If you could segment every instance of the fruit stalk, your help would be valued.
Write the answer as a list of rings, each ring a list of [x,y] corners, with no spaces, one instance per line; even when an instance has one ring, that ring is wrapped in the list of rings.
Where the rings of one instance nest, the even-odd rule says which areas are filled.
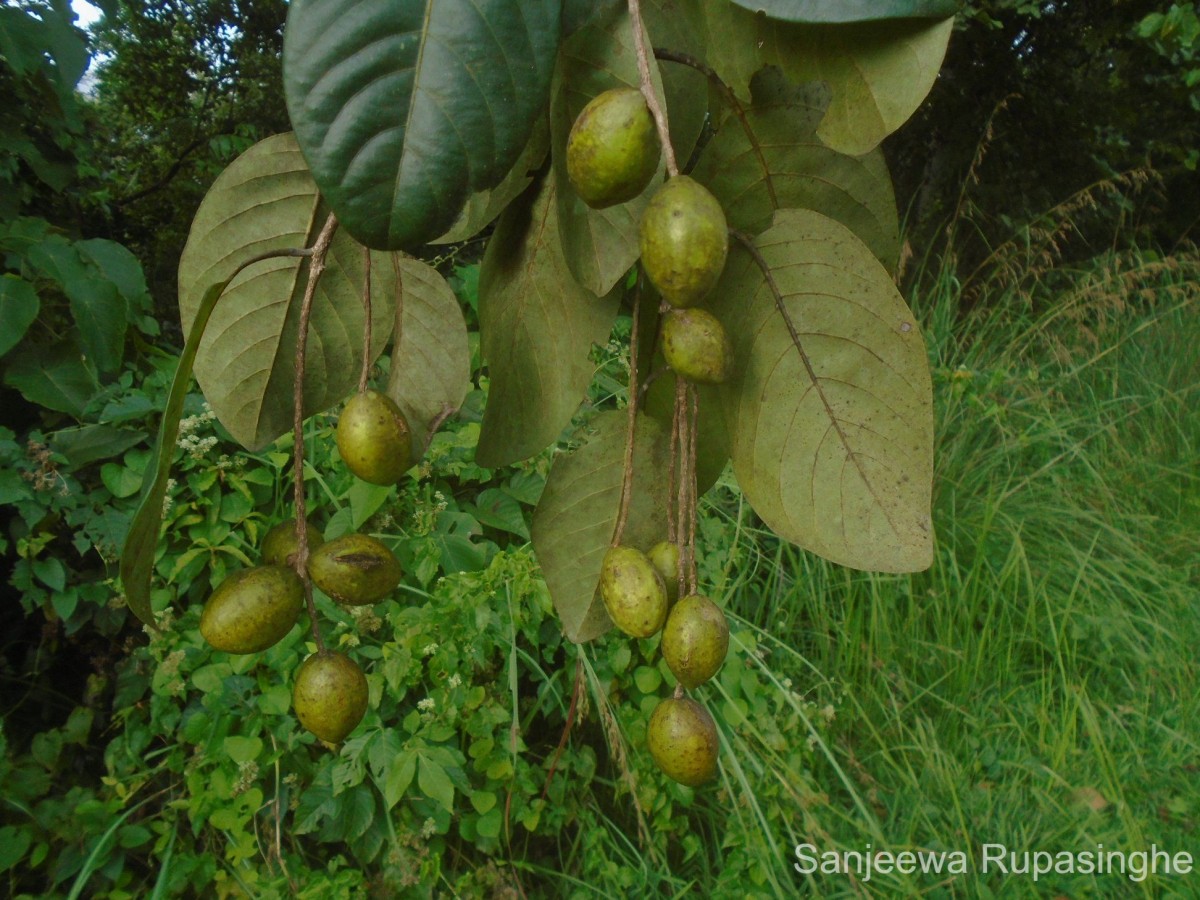
[[[638,373],[639,331],[640,307],[644,274],[639,276],[634,291],[630,345],[628,419],[624,458],[624,465],[618,515],[610,545],[616,548],[620,543],[626,526],[632,493],[636,419],[639,404]]]
[[[628,5],[639,70],[641,91],[658,129],[668,175],[673,178],[679,174],[679,169],[671,142],[666,111],[662,106],[654,89],[650,68],[650,51],[647,45],[644,26],[640,8],[640,0],[629,0]]]
[[[311,582],[307,572],[309,550],[306,525],[307,517],[304,480],[303,403],[307,337],[316,287],[323,272],[328,251],[338,224],[336,217],[330,213],[312,248],[308,280],[301,304],[295,357],[293,399],[294,410],[293,427],[294,451],[294,498],[297,544],[295,568],[303,583],[306,605],[315,642],[319,652],[324,651],[325,647],[319,629]]]

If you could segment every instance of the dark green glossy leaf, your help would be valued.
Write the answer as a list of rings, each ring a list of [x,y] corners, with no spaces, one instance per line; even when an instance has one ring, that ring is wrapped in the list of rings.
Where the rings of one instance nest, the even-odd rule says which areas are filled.
[[[296,0],[290,5],[284,43],[285,88],[289,115],[317,183],[345,227],[363,244],[380,249],[411,248],[435,239],[453,225],[471,192],[493,187],[504,178],[527,145],[536,119],[544,111],[560,36],[561,0],[380,0],[371,4],[346,0]]]
[[[82,350],[73,339],[68,338],[49,346],[37,346],[26,344],[6,356],[5,382],[19,390],[25,398],[38,405],[80,418],[92,398],[99,390],[99,383],[95,369]]]
[[[929,18],[942,19],[955,15],[961,5],[960,0],[730,0],[735,4],[757,13],[763,13],[769,17],[796,22],[827,24],[902,18]]]
[[[579,285],[569,271],[558,238],[554,179],[548,178],[504,213],[489,243],[481,267],[479,293],[481,348],[491,382],[475,459],[487,468],[509,464],[537,453],[556,440],[579,407],[595,369],[588,355],[593,345],[608,340],[619,300],[615,295],[599,298]]]
[[[615,532],[623,477],[628,415],[622,410],[601,413],[582,430],[580,447],[555,459],[545,490],[532,519],[532,542],[566,636],[574,642],[590,641],[613,627],[597,590],[602,560]],[[667,531],[669,435],[656,420],[639,416],[635,445],[632,499],[622,543],[646,550],[666,537]]]
[[[40,301],[32,285],[18,276],[11,274],[4,274],[0,279],[0,357],[5,354],[20,342],[30,326],[36,320],[40,307]]]

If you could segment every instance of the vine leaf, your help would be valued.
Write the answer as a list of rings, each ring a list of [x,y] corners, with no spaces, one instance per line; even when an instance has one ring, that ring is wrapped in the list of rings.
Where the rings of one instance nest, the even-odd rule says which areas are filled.
[[[953,17],[941,21],[924,18],[853,22],[842,24],[807,24],[763,17],[733,3],[714,3],[703,0],[679,0],[679,13],[689,18],[698,45],[687,50],[705,60],[742,101],[750,101],[750,78],[765,65],[776,65],[795,83],[824,82],[833,95],[817,136],[833,150],[856,156],[872,150],[911,116],[930,90],[943,60],[953,25]]]
[[[720,391],[729,433],[734,472],[752,507],[778,535],[835,562],[861,569],[903,573],[927,568],[932,559],[931,505],[933,425],[931,378],[923,339],[914,318],[883,267],[845,226],[810,210],[781,210],[755,243],[770,272],[769,280],[742,244],[734,241],[721,283],[713,293],[713,311],[725,323],[734,345],[736,375]],[[772,281],[781,294],[782,314],[772,288]]]
[[[363,244],[380,249],[412,248],[435,239],[453,225],[471,192],[494,187],[506,176],[524,149],[545,106],[560,39],[561,0],[380,0],[369,4],[352,0],[292,0],[284,36],[284,85],[289,115],[314,177],[344,227]]]
[[[397,305],[391,365],[387,392],[403,411],[412,431],[414,448],[424,446],[430,423],[448,409],[460,407],[469,387],[470,371],[470,352],[468,331],[457,299],[443,277],[432,267],[420,261],[392,254],[400,300]]]
[[[482,356],[489,370],[490,387],[475,458],[486,468],[506,465],[537,453],[557,439],[581,403],[595,369],[588,356],[593,345],[608,340],[619,302],[617,292],[599,299],[577,283],[568,268],[558,239],[555,180],[548,178],[504,211],[490,240],[480,270],[479,309]]]
[[[588,642],[610,630],[611,623],[597,589],[602,560],[613,536],[619,510],[628,418],[625,411],[610,411],[599,413],[583,431],[582,444],[571,452],[556,456],[544,491],[532,518],[532,542],[567,638],[575,642]],[[646,550],[665,537],[667,529],[669,433],[657,421],[639,416],[635,441],[633,493],[622,543]]]
[[[959,0],[732,0],[730,1],[753,12],[763,12],[769,17],[795,22],[818,23],[842,23],[871,20],[882,20],[902,18],[931,18],[942,19],[954,16],[960,5]]]
[[[230,281],[222,301],[214,312],[197,352],[194,372],[209,404],[235,440],[251,450],[260,449],[293,426],[294,347],[298,332],[299,307],[307,281],[308,261],[296,255],[265,260],[248,267],[230,282],[231,274],[258,253],[310,246],[325,217],[323,205],[292,134],[270,137],[247,150],[219,176],[198,209],[179,265],[179,303],[185,336],[190,334],[204,295],[213,283]],[[335,405],[355,389],[362,359],[364,250],[340,229],[334,238],[314,300],[306,360],[304,411],[306,416]],[[398,271],[387,253],[372,252],[372,360],[382,352],[392,332]]]
[[[692,173],[721,201],[731,228],[755,235],[770,226],[777,208],[808,208],[817,210],[849,227],[893,273],[900,251],[899,222],[891,179],[882,151],[878,148],[860,157],[849,156],[827,148],[815,133],[828,101],[828,91],[816,84],[797,89],[787,84],[777,69],[761,70],[751,81],[753,102],[739,116],[733,109],[727,112]]]
[[[580,199],[569,182],[566,164],[566,144],[572,124],[585,105],[607,89],[623,86],[639,89],[640,81],[628,9],[622,8],[615,13],[588,23],[564,43],[551,94],[551,137],[553,173],[556,187],[557,225],[565,260],[578,283],[599,297],[609,292],[639,258],[638,224],[653,187],[628,202],[594,210]],[[662,159],[651,185],[659,183],[665,166]],[[661,93],[661,82],[656,80],[655,89]]]

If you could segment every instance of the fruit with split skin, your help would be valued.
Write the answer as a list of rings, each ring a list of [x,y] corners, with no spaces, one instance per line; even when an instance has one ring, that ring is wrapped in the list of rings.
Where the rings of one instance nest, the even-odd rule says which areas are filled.
[[[372,604],[384,598],[394,590],[401,580],[402,572],[400,564],[391,550],[379,540],[366,534],[351,533],[325,543],[309,556],[308,572],[314,584],[338,603],[351,606]]]
[[[336,432],[336,443],[342,459],[353,474],[363,480],[376,485],[387,486],[394,485],[412,465],[411,433],[408,421],[393,399],[377,391],[368,389],[357,393],[346,402],[338,421]]]
[[[672,608],[665,623],[661,643],[661,652],[670,670],[684,687],[690,690],[709,680],[720,668],[726,656],[729,642],[729,628],[723,611],[708,598],[697,594],[691,594],[680,599]]]
[[[661,151],[656,125],[640,91],[632,88],[614,88],[600,94],[586,105],[574,122],[567,140],[566,159],[568,177],[577,194],[591,207],[600,209],[628,201],[642,193],[657,170]]]
[[[706,309],[672,309],[664,315],[662,323],[662,345],[663,355],[669,367],[683,378],[693,382],[708,384],[718,384],[728,380],[733,368],[733,350],[728,335],[720,321]]]
[[[670,541],[661,541],[653,546],[646,554],[662,577],[667,590],[669,602],[674,603],[678,597],[678,592],[680,553],[678,544]]]
[[[639,638],[649,637],[659,631],[665,621],[668,605],[666,588],[660,574],[644,553],[631,546],[616,546],[608,549],[602,563],[599,586],[603,602],[611,620],[625,634]]]
[[[235,654],[245,654],[263,651],[278,643],[296,623],[304,606],[304,587],[299,575],[290,567],[279,565],[266,565],[239,570],[228,576],[217,588],[204,606],[200,621],[200,634],[215,649]]]
[[[655,193],[642,216],[640,226],[640,248],[642,265],[649,279],[667,302],[677,308],[694,306],[714,287],[724,269],[728,248],[728,228],[720,203],[708,190],[690,177],[680,175],[670,179]]]
[[[296,553],[299,543],[294,519],[289,519],[278,523],[268,530],[261,543],[261,559],[265,565],[290,565],[292,556]],[[306,530],[309,553],[313,552],[325,541],[318,528],[310,521],[306,521]]]
[[[652,757],[661,770],[672,779],[685,785],[697,787],[711,780],[716,776],[719,743],[715,723],[706,709],[689,697],[670,697],[661,701],[651,715],[647,728],[647,743]]]
[[[326,650],[312,654],[296,670],[293,692],[293,709],[301,725],[321,740],[330,743],[339,743],[357,726],[364,716],[368,703],[368,686],[365,675],[357,663],[342,653]]]

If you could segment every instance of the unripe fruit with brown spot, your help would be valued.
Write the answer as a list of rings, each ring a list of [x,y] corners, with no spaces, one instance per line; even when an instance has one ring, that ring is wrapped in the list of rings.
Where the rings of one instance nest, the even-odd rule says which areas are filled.
[[[720,608],[709,599],[696,593],[682,598],[672,607],[664,627],[661,645],[662,655],[671,671],[682,685],[689,690],[707,681],[719,670],[726,656],[729,642],[729,628],[724,614]]]
[[[395,402],[385,394],[372,390],[366,390],[356,394],[347,401],[339,418],[336,431],[336,441],[340,456],[352,473],[364,481],[381,486],[392,486],[412,466],[410,429],[406,418]]]
[[[279,642],[295,626],[304,604],[304,587],[299,575],[288,566],[270,565],[239,570],[228,576],[215,590],[204,607],[200,621],[200,633],[214,649],[236,654],[260,652]]]
[[[278,523],[269,530],[264,537],[261,546],[261,559],[265,565],[290,565],[291,557],[297,552],[299,544],[294,519],[290,519]],[[310,522],[306,522],[307,541],[310,554],[324,543],[324,539],[320,531]]]
[[[619,629],[632,637],[645,638],[657,633],[665,621],[668,605],[666,589],[661,576],[645,554],[633,547],[620,546],[611,548],[606,552],[602,565],[599,586],[602,598],[610,618]]]
[[[350,734],[363,718],[368,704],[369,694],[366,677],[357,663],[341,653],[325,650],[309,656],[296,671],[293,692],[293,709],[301,725],[321,740],[337,744]]]
[[[587,205],[599,209],[629,201],[643,192],[657,169],[661,151],[656,125],[640,90],[628,88],[616,88],[601,93],[586,105],[574,122],[567,141],[566,154],[567,173],[573,187]]]
[[[728,249],[728,232],[726,220],[720,204],[708,190],[688,176],[677,176],[668,180],[654,195],[643,214],[640,225],[640,247],[642,264],[647,276],[666,301],[674,307],[689,307],[701,300],[715,285],[724,268]]]
[[[352,533],[325,543],[309,557],[308,571],[313,583],[334,600],[345,605],[365,605],[377,602],[392,592],[400,582],[402,575],[401,566],[392,551],[380,541],[368,535]]]
[[[705,309],[673,309],[664,316],[662,324],[662,347],[664,357],[669,367],[683,378],[697,383],[718,384],[727,380],[733,370],[733,351],[727,333],[719,320]]]
[[[697,787],[713,779],[716,775],[719,743],[715,723],[706,709],[689,697],[671,697],[661,701],[651,715],[647,729],[647,742],[651,755],[661,770],[672,779],[688,786]]]
[[[652,547],[647,553],[648,558],[662,577],[666,588],[669,602],[673,603],[678,597],[680,554],[679,548],[676,543],[668,541],[661,541]]]

